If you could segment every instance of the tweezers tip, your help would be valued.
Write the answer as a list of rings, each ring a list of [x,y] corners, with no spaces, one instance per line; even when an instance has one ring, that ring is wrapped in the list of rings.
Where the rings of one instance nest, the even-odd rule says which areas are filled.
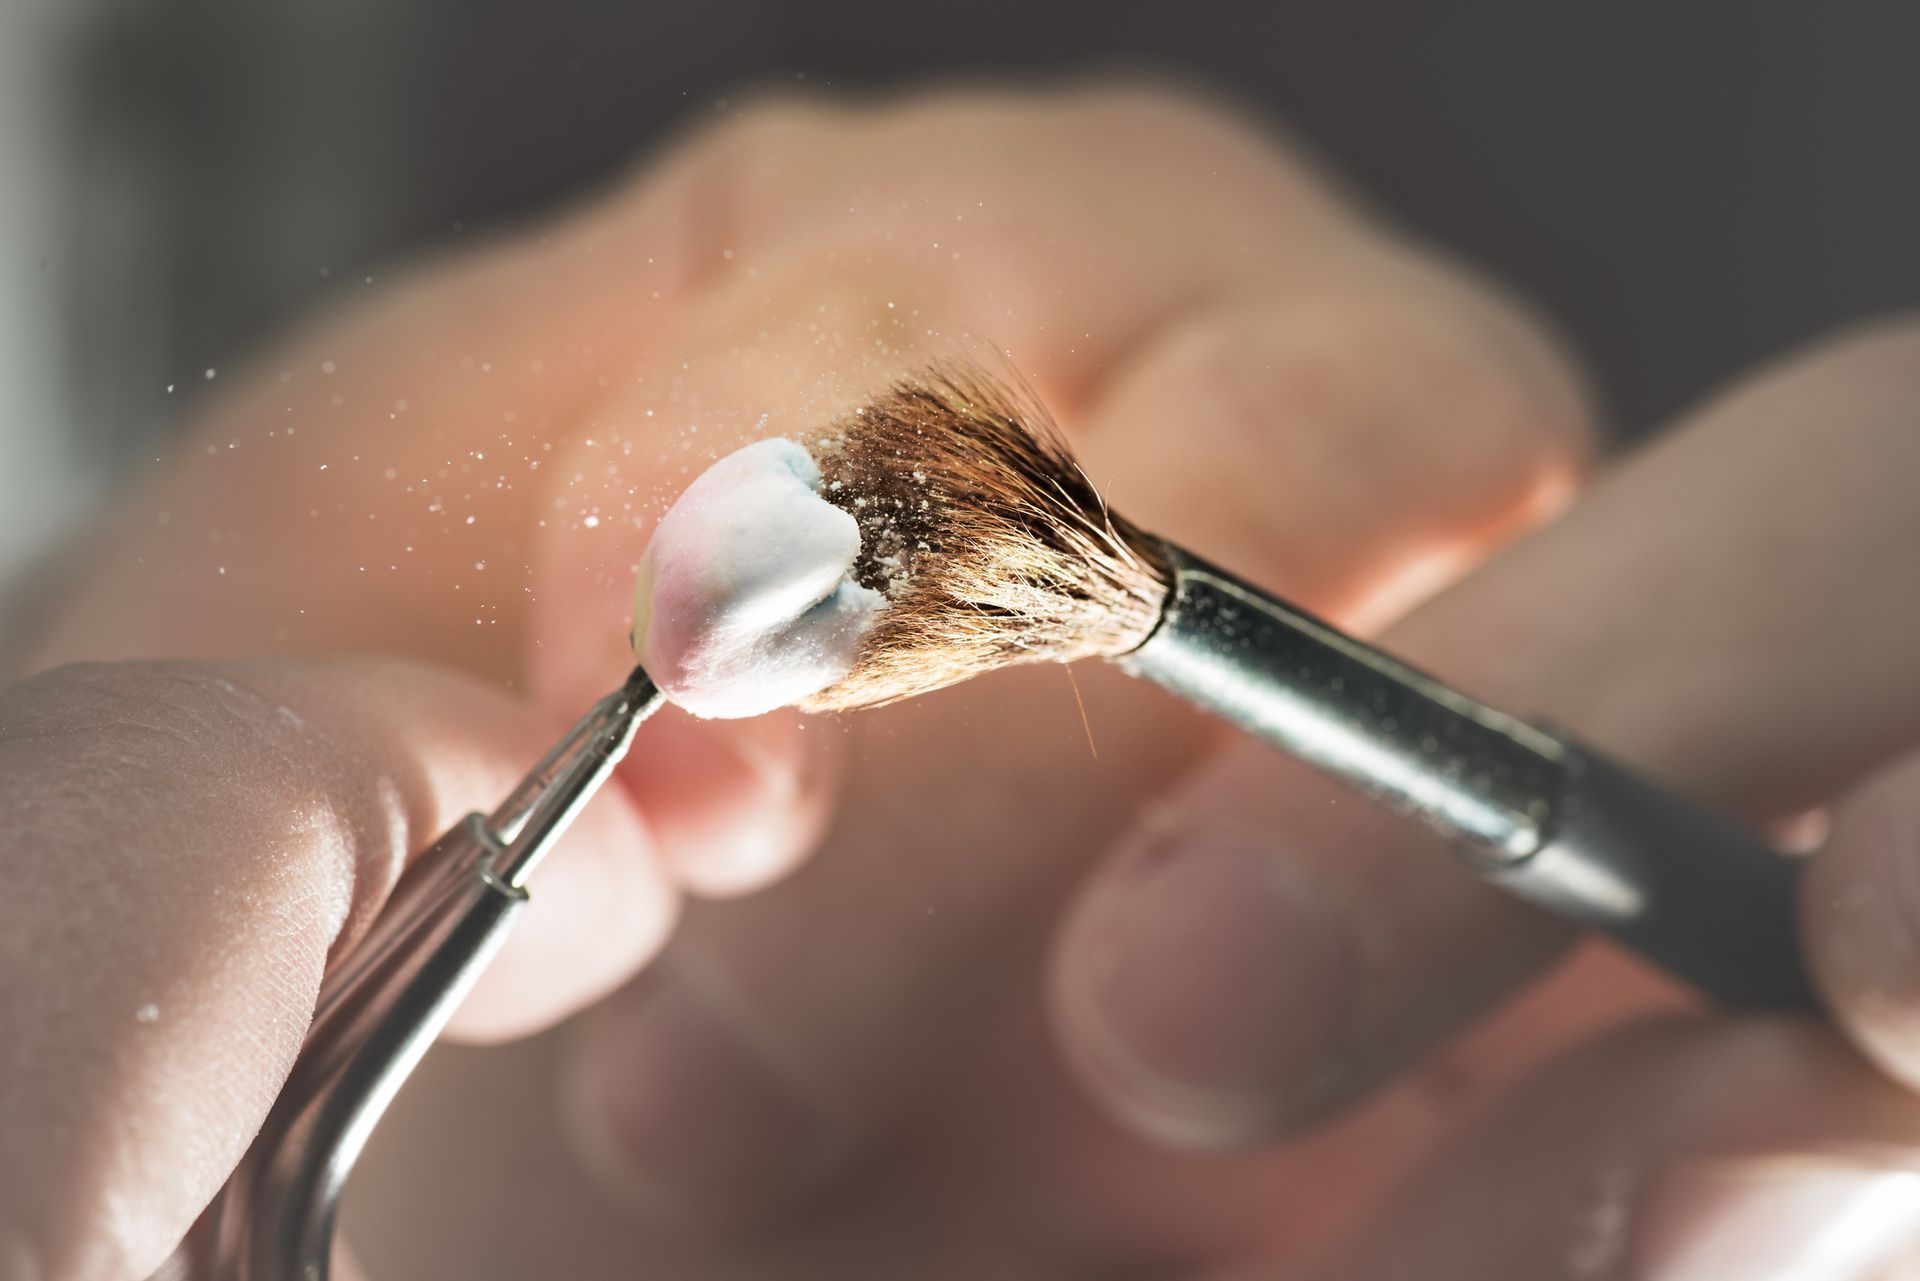
[[[642,665],[636,665],[629,674],[620,691],[632,706],[643,706],[660,697],[659,687]]]

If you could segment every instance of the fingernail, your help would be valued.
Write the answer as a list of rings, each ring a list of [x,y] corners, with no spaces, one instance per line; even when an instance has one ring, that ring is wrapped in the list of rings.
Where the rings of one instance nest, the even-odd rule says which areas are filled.
[[[1058,974],[1060,1013],[1069,1053],[1095,1087],[1128,1120],[1160,1139],[1184,1146],[1237,1146],[1268,1139],[1308,1113],[1329,1082],[1360,984],[1360,948],[1342,906],[1265,834],[1226,823],[1184,830],[1163,822],[1150,831],[1105,875],[1067,927]]]
[[[571,1128],[587,1164],[608,1179],[623,1200],[656,1218],[692,1224],[736,1224],[763,1219],[785,1204],[819,1166],[824,1150],[819,1112],[683,982],[646,980],[647,992],[636,1002],[626,995],[595,1011],[575,1048],[569,1084]]]
[[[1725,1281],[1728,1277],[1767,1281],[1887,1281],[1920,1249],[1920,1169],[1805,1155],[1700,1164],[1659,1179],[1642,1199],[1627,1276],[1645,1281]]]

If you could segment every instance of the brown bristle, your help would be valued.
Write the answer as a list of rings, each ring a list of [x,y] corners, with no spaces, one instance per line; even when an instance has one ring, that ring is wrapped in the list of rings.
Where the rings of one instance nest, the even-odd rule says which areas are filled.
[[[824,475],[824,496],[859,521],[863,541],[855,578],[889,597],[848,676],[801,704],[814,711],[871,706],[921,694],[1009,664],[1120,655],[1140,645],[1159,623],[1169,575],[1156,541],[1108,509],[1039,406],[971,367],[938,366],[898,383],[809,443]]]

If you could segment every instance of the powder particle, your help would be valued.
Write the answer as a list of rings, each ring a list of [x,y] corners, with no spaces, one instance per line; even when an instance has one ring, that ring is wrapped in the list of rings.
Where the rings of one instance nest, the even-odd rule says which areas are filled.
[[[886,601],[882,593],[854,582],[852,571],[861,551],[861,531],[853,516],[821,498],[821,470],[806,449],[789,439],[761,439],[721,459],[695,480],[662,518],[640,563],[636,590],[634,640],[637,657],[668,698],[699,717],[750,717],[799,701],[841,680],[854,666],[862,639]]]

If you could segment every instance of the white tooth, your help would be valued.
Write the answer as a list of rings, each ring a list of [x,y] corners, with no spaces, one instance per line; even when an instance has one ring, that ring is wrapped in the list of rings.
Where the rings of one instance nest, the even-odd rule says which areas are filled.
[[[634,638],[636,654],[669,699],[702,717],[751,717],[800,700],[844,678],[858,655],[860,643],[885,601],[882,594],[854,583],[851,573],[862,544],[855,518],[820,497],[822,476],[812,456],[795,441],[775,438],[758,441],[724,457],[696,478],[660,521],[642,561],[636,587]]]

